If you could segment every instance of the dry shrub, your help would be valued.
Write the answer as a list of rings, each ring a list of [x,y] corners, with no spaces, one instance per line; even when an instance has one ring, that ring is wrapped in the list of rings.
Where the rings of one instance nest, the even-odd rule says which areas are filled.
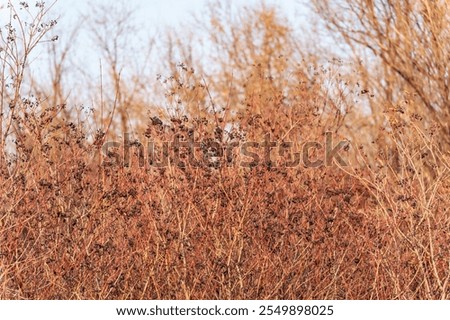
[[[4,143],[0,182],[0,298],[7,299],[445,299],[449,297],[449,147],[441,142],[441,125],[415,111],[423,104],[405,99],[399,104],[386,100],[382,121],[372,124],[369,134],[350,134],[355,116],[347,118],[348,112],[358,113],[345,93],[356,88],[337,86],[337,97],[331,89],[353,75],[332,78],[337,72],[331,67],[308,62],[289,64],[277,51],[290,52],[287,41],[280,45],[249,64],[236,81],[230,81],[225,59],[223,85],[196,72],[194,68],[181,62],[169,77],[160,78],[167,95],[165,104],[154,103],[142,124],[147,127],[133,136],[108,130],[103,118],[99,131],[91,130],[89,121],[69,121],[60,116],[65,106],[48,106],[37,100],[23,99],[13,118],[7,112],[2,118],[14,123],[16,130],[8,138],[15,142],[12,149]],[[326,132],[333,132],[334,146],[344,137],[353,137],[339,153],[346,163],[335,161],[331,165],[309,166],[302,161],[296,166],[286,166],[302,149],[309,140],[323,145],[312,149],[308,156],[314,159],[326,159]],[[283,155],[274,148],[271,159],[264,156],[264,141],[267,137],[281,146],[291,146]],[[254,164],[240,148],[250,142],[258,143],[259,161]],[[272,10],[258,11],[258,22],[281,26]],[[236,44],[242,43],[247,30],[233,27]],[[270,54],[276,66],[264,60]]]

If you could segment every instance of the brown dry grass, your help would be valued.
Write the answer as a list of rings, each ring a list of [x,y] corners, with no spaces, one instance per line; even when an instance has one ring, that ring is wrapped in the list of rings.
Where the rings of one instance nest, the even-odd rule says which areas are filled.
[[[448,119],[448,87],[433,74],[429,85],[441,89],[433,99],[420,83],[427,74],[414,79],[390,76],[395,91],[404,84],[409,92],[417,85],[424,90],[409,94],[398,92],[395,97],[370,85],[378,82],[366,72],[348,73],[332,64],[320,67],[314,59],[298,64],[288,31],[270,8],[255,9],[258,25],[227,22],[233,33],[230,39],[223,21],[212,19],[215,44],[220,48],[241,46],[241,56],[233,49],[222,57],[220,70],[208,78],[185,64],[179,64],[169,77],[161,79],[166,91],[166,105],[155,102],[132,140],[122,141],[114,130],[113,117],[101,116],[97,131],[90,129],[88,122],[64,119],[64,106],[26,98],[21,89],[24,73],[20,61],[14,66],[8,55],[2,54],[3,74],[17,73],[9,92],[5,76],[2,85],[2,146],[0,191],[0,299],[448,299],[450,295],[450,156],[445,124]],[[249,158],[237,151],[229,160],[224,154],[216,163],[207,157],[196,166],[181,149],[181,162],[169,151],[167,165],[159,167],[155,165],[163,156],[164,142],[194,138],[203,143],[194,153],[198,160],[232,143],[240,147],[250,141],[261,143],[268,132],[276,142],[292,142],[292,151],[299,152],[306,141],[324,142],[326,132],[332,132],[336,143],[343,138],[352,143],[340,153],[348,165],[335,162],[330,166],[309,167],[302,164],[292,167],[283,165],[292,155],[284,155],[246,167],[238,165]],[[124,110],[117,97],[127,95],[118,74],[113,74],[115,92],[111,109]],[[380,105],[368,116],[358,110],[349,90],[365,99],[367,105]],[[259,43],[242,40],[251,32],[255,39],[268,28],[279,41]],[[157,145],[153,164],[149,162],[147,141]],[[105,152],[105,143],[115,140],[120,142],[116,151]],[[445,62],[432,70],[448,80]],[[360,75],[366,88],[352,87],[352,78]],[[323,148],[310,157],[324,159]],[[430,105],[437,103],[441,107],[430,112]],[[8,41],[12,55],[19,52]],[[145,153],[145,162],[139,163],[142,149]],[[123,157],[128,151],[130,156],[127,162]],[[424,63],[439,63],[429,58]],[[431,10],[449,10],[441,6]],[[119,123],[125,115],[119,111]],[[238,65],[241,73],[232,72]]]

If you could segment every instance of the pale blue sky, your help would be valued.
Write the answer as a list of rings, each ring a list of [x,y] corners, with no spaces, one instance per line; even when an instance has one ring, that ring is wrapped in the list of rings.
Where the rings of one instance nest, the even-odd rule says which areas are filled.
[[[211,0],[127,0],[131,7],[138,6],[140,9],[138,13],[138,17],[141,21],[149,26],[152,25],[156,26],[165,25],[175,25],[188,19],[191,13],[197,14],[201,14],[206,4]],[[116,1],[106,0],[58,0],[57,7],[60,11],[71,15],[77,12],[89,13],[89,6],[99,3],[109,3],[112,7]],[[305,6],[300,4],[306,0],[265,0],[265,3],[279,6],[283,12],[291,19],[294,19],[305,10]],[[249,5],[260,3],[260,0],[227,0],[238,6]]]
[[[52,30],[50,36],[58,35],[60,39],[56,43],[57,48],[64,48],[66,43],[72,43],[65,80],[76,86],[77,81],[82,86],[86,86],[88,79],[93,79],[94,83],[98,83],[100,61],[105,58],[98,50],[92,40],[92,28],[88,21],[93,19],[93,8],[99,5],[104,4],[111,7],[120,5],[119,1],[124,1],[130,9],[139,8],[135,13],[136,19],[133,23],[138,29],[136,33],[131,36],[130,42],[140,42],[144,44],[152,37],[163,38],[165,27],[176,27],[193,21],[193,15],[201,19],[206,11],[207,4],[216,1],[212,0],[97,0],[57,0],[49,16],[51,19],[61,15],[56,29]],[[280,9],[280,13],[288,18],[292,27],[296,30],[295,26],[303,23],[308,15],[307,0],[227,0],[236,8],[264,3],[276,6]],[[46,78],[49,66],[47,46],[43,45],[37,48],[34,53],[37,58],[32,60],[31,73],[34,78]],[[156,75],[160,64],[157,58],[158,51],[153,49],[151,61],[153,67],[147,71]],[[78,29],[75,42],[71,41],[70,34],[76,24],[83,15],[85,18],[82,27]],[[142,52],[130,43],[127,54],[138,54]],[[133,66],[127,64],[125,69],[132,70]],[[134,58],[132,62],[139,62],[143,59]],[[47,5],[53,2],[53,0],[46,0]],[[29,0],[30,6],[36,0]],[[143,70],[142,66],[137,64],[137,68]],[[21,0],[11,0],[17,4]]]
[[[136,20],[132,22],[138,28],[136,34],[132,36],[133,40],[144,42],[152,36],[165,34],[165,27],[176,27],[193,21],[193,15],[200,19],[207,15],[202,15],[207,9],[207,4],[217,2],[213,0],[106,0],[57,0],[56,4],[52,11],[54,16],[60,14],[61,18],[58,27],[54,32],[60,36],[59,46],[67,41],[69,36],[67,31],[72,29],[71,25],[75,24],[81,16],[85,16],[87,20],[79,31],[79,35],[77,41],[82,45],[76,45],[76,51],[71,54],[78,56],[77,61],[82,61],[84,67],[91,65],[97,70],[100,57],[98,52],[94,51],[93,43],[89,37],[89,21],[92,17],[93,7],[104,4],[108,6],[117,6],[122,1],[132,9],[139,8],[134,12]],[[227,0],[237,8],[261,4],[263,2],[269,5],[275,5],[280,9],[280,13],[288,18],[293,27],[304,22],[307,15],[307,7],[305,4],[306,0]]]

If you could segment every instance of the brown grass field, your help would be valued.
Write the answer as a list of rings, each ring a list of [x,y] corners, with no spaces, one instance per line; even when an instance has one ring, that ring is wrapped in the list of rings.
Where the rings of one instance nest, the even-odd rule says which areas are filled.
[[[1,98],[0,123],[0,299],[450,299],[450,8],[448,1],[406,0],[316,0],[311,2],[311,21],[306,31],[291,25],[276,8],[262,4],[230,15],[232,9],[213,2],[206,18],[181,31],[168,31],[165,38],[147,42],[163,71],[146,68],[134,73],[123,46],[133,38],[132,19],[120,19],[121,10],[112,13],[101,7],[94,10],[100,17],[86,27],[103,58],[92,83],[80,78],[70,83],[71,65],[67,59],[76,49],[76,41],[67,41],[72,31],[63,29],[57,40],[51,5],[13,2],[2,7],[2,27],[0,47]],[[36,51],[51,61],[47,79],[30,71],[41,62],[32,62]],[[194,45],[208,40],[202,55]],[[342,46],[333,54],[334,43]],[[325,35],[320,42],[318,27]],[[76,87],[77,80],[88,85]]]

